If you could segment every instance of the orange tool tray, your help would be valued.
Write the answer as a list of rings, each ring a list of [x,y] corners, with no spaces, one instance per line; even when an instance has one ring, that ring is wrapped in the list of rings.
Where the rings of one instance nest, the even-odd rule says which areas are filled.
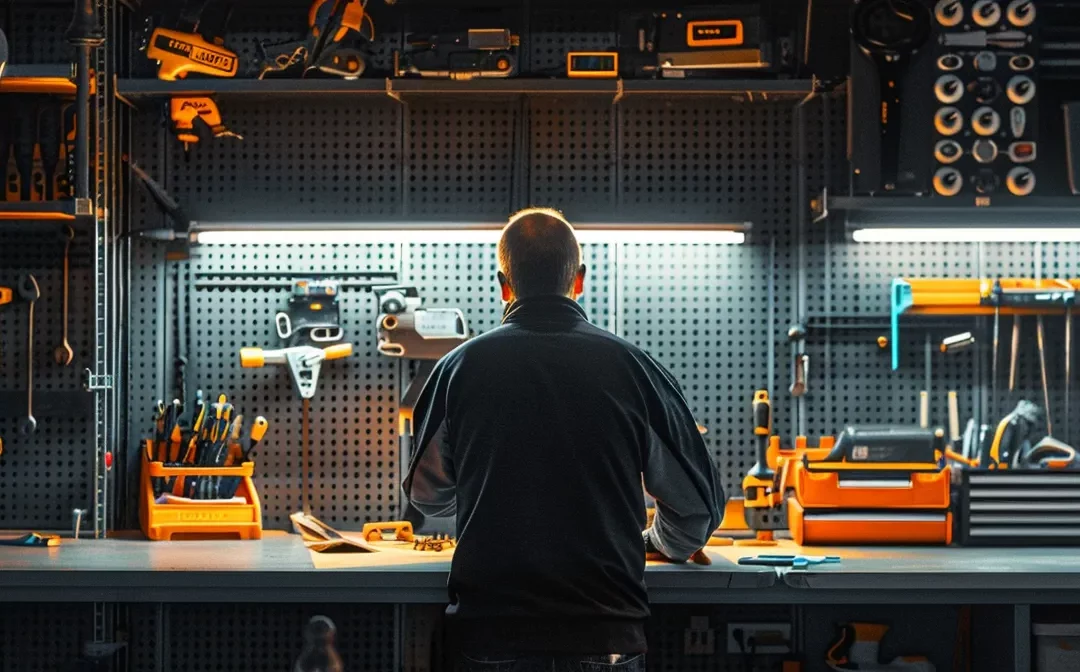
[[[794,487],[797,500],[804,509],[856,510],[879,509],[948,509],[950,500],[950,467],[938,468],[934,465],[868,465],[864,464],[811,462],[807,465],[800,461],[794,465]],[[846,473],[858,472],[862,474],[880,472],[884,480],[890,472],[910,471],[910,487],[875,487],[869,484],[865,487],[841,487],[841,477]]]
[[[143,452],[140,483],[139,517],[142,531],[151,540],[238,538],[242,540],[256,540],[262,538],[262,521],[261,506],[257,491],[251,479],[254,467],[252,461],[231,467],[172,467],[159,462],[150,462],[146,456],[152,453],[152,441],[147,440]],[[189,504],[158,504],[153,495],[152,477],[227,476],[241,478],[235,497],[243,498],[243,503],[194,502]]]
[[[872,512],[853,512],[853,518],[866,516],[863,520],[821,518],[813,518],[815,511],[806,511],[795,498],[789,498],[787,509],[789,527],[794,543],[801,545],[888,544],[910,544],[949,545],[952,539],[952,514],[946,509],[929,512],[941,517],[934,520],[905,519],[903,511],[880,510],[881,519],[872,519]],[[898,520],[889,520],[889,513],[894,513]],[[830,514],[843,513],[832,510]]]

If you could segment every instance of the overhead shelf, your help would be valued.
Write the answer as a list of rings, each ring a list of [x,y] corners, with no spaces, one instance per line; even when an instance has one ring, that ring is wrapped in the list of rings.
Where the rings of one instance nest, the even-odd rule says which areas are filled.
[[[62,199],[53,201],[29,202],[0,202],[0,222],[5,221],[72,221],[79,217],[92,215],[92,207],[90,199]]]
[[[6,67],[0,79],[0,93],[27,93],[75,95],[76,87],[74,80],[74,68],[72,64],[39,64],[21,65],[13,64]]]
[[[752,99],[762,99],[806,96],[814,90],[814,80],[750,80],[740,79],[639,80],[539,79],[514,78],[506,79],[479,79],[464,81],[436,79],[361,79],[354,80],[332,79],[201,79],[186,81],[163,81],[155,79],[121,79],[117,81],[117,94],[131,102],[145,98],[212,95],[217,96],[293,96],[298,94],[381,95],[397,96],[417,94],[517,94],[534,95],[557,94],[609,95],[616,99],[631,95],[740,95]]]
[[[1055,226],[1077,226],[1080,221],[1080,197],[1015,197],[1007,195],[978,199],[974,196],[960,196],[948,198],[932,196],[833,196],[824,191],[811,204],[815,223],[837,213],[843,213],[851,226],[924,227],[930,225],[969,225],[982,227]]]

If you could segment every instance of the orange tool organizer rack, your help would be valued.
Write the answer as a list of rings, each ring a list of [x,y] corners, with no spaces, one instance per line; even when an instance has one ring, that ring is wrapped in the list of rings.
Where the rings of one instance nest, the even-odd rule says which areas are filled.
[[[254,467],[253,462],[246,462],[238,466],[224,467],[167,466],[159,461],[152,462],[146,457],[152,450],[152,441],[148,440],[142,459],[139,514],[142,531],[151,540],[171,540],[175,537],[192,538],[238,538],[244,540],[254,540],[262,538],[262,521],[261,506],[257,491],[251,479]],[[243,498],[244,502],[221,502],[193,500],[189,503],[158,504],[155,500],[152,483],[152,478],[188,477],[209,476],[240,477],[240,483],[235,496]]]

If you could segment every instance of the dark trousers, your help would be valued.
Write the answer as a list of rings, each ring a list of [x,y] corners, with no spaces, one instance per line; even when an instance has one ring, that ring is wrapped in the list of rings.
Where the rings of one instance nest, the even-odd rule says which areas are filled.
[[[465,654],[459,657],[457,672],[646,672],[644,653],[630,655],[578,656],[538,656],[518,657],[507,655],[470,656]]]

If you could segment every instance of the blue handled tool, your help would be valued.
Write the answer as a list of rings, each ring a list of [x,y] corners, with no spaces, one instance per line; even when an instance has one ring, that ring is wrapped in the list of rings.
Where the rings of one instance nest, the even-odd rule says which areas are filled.
[[[837,564],[841,562],[841,556],[814,556],[792,555],[773,555],[766,554],[762,555],[741,557],[738,561],[738,565],[744,565],[778,567],[805,568],[811,565],[822,564]]]
[[[892,282],[890,291],[891,303],[890,311],[892,370],[896,371],[899,367],[899,316],[913,306],[913,291],[910,283],[900,278],[895,278]]]

